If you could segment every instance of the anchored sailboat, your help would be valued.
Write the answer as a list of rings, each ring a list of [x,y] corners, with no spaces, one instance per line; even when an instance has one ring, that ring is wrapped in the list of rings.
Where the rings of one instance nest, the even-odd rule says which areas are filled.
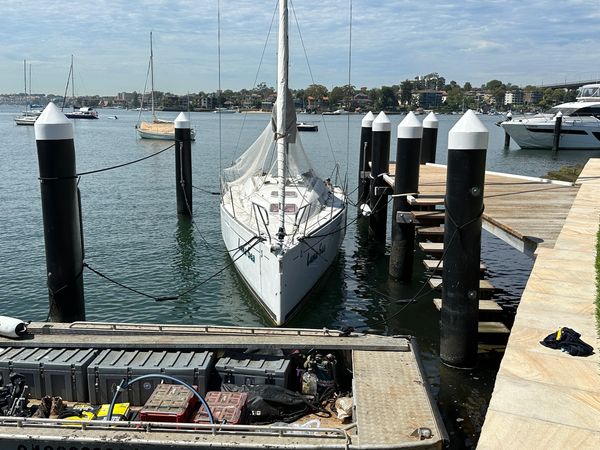
[[[24,62],[24,80],[26,99],[26,103],[27,103],[25,111],[20,115],[14,118],[16,125],[28,125],[33,126],[35,122],[42,112],[38,111],[31,111],[31,66],[30,64],[29,79],[29,94],[27,94],[27,64],[25,59]]]
[[[64,113],[67,118],[74,119],[98,119],[98,113],[91,107],[84,106],[78,108],[75,104],[76,100],[74,86],[74,62],[73,55],[71,55],[71,61],[70,68],[65,91],[65,94],[63,98],[63,104],[61,109]],[[69,83],[71,83],[72,96],[73,106],[72,104],[73,110],[72,112],[64,112],[65,103],[66,97],[68,91]]]
[[[287,0],[279,0],[279,25],[277,101],[272,119],[258,138],[234,164],[223,172],[221,207],[221,225],[223,238],[238,271],[274,322],[279,325],[288,321],[301,302],[335,259],[345,234],[346,210],[346,195],[343,189],[317,176],[309,161],[297,134],[295,109],[288,87],[288,18]]]
[[[136,126],[137,131],[140,138],[164,140],[175,140],[175,135],[174,122],[158,118],[155,109],[154,84],[153,57],[153,45],[152,32],[150,32],[150,59],[151,91],[151,105],[152,121],[148,122],[144,121],[139,122]],[[191,131],[191,139],[195,140],[195,132],[193,128]],[[140,108],[140,115],[143,108]]]

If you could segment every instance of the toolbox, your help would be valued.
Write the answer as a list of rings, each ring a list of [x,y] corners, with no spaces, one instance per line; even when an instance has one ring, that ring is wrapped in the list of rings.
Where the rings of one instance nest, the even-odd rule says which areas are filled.
[[[211,391],[206,394],[205,400],[209,407],[214,418],[217,423],[224,423],[233,425],[246,423],[246,408],[248,393],[244,392],[227,392]],[[194,418],[194,422],[199,423],[209,423],[208,414],[203,404]]]
[[[181,385],[167,384],[158,384],[148,400],[139,412],[139,420],[145,421],[162,422],[173,422],[178,423],[187,422],[198,400],[196,396],[187,388]]]
[[[279,356],[239,353],[229,353],[217,361],[215,367],[220,377],[222,383],[227,383],[239,385],[255,385],[272,384],[287,388],[290,369],[290,360],[284,358]]]
[[[43,348],[10,348],[0,354],[0,373],[5,384],[12,373],[21,373],[25,378],[25,384],[29,385],[31,397],[40,399],[46,395],[53,396],[60,396],[63,400],[70,401],[84,402],[88,400],[88,394],[86,373],[88,366],[97,354],[97,350],[91,349]]]
[[[124,380],[128,382],[141,375],[160,374],[169,375],[189,384],[198,386],[198,392],[202,395],[206,392],[209,373],[214,363],[214,354],[210,352],[187,351],[123,350],[106,349],[101,351],[88,367],[87,371],[90,402],[94,404],[110,403],[116,388]],[[129,402],[133,406],[141,406],[145,404],[157,385],[161,382],[161,378],[145,379],[135,383],[119,394],[118,401]]]

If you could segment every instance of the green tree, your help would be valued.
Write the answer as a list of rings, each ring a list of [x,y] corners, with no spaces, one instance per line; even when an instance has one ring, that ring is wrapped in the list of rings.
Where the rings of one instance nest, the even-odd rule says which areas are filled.
[[[401,83],[400,92],[400,100],[403,105],[410,105],[412,102],[413,83],[409,80],[407,79]]]
[[[139,96],[137,92],[135,90],[132,95],[132,108],[139,108],[140,106],[139,100]]]
[[[322,85],[318,84],[312,84],[305,89],[305,93],[307,96],[311,96],[316,100],[321,100],[323,97],[328,95],[328,91],[326,87]]]

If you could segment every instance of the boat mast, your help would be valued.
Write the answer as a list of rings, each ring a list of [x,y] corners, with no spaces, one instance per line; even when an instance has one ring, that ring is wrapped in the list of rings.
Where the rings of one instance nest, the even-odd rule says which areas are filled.
[[[71,74],[71,81],[72,93],[73,104],[72,106],[75,110],[76,102],[74,90],[74,72],[73,59],[73,55],[71,55],[71,70],[70,68]]]
[[[287,163],[288,141],[288,136],[286,130],[287,116],[286,118],[287,102],[288,80],[288,17],[287,0],[279,0],[279,25],[278,48],[277,102],[276,113],[277,117],[276,130],[277,160],[277,164],[279,191],[278,199],[279,203],[279,225],[278,237],[281,244],[285,235],[285,188],[286,176],[285,171]]]
[[[27,113],[29,101],[29,98],[27,94],[27,80],[26,65],[26,61],[24,58],[24,85],[26,100],[26,107],[25,112]]]
[[[150,59],[151,81],[151,108],[153,120],[155,117],[155,110],[154,89],[154,85],[153,64],[153,55],[152,34],[152,30],[150,33]]]

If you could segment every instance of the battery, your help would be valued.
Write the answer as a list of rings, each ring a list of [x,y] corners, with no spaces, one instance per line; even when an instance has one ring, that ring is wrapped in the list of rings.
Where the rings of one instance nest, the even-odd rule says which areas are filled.
[[[187,388],[181,385],[165,384],[158,384],[148,400],[139,412],[139,419],[143,421],[166,422],[171,422],[178,423],[187,422],[197,402],[197,397]]]
[[[246,423],[246,406],[248,395],[246,392],[229,392],[211,391],[206,394],[205,399],[215,420],[220,423],[233,424],[242,424]],[[194,422],[199,423],[209,423],[208,414],[203,404],[194,418]]]

